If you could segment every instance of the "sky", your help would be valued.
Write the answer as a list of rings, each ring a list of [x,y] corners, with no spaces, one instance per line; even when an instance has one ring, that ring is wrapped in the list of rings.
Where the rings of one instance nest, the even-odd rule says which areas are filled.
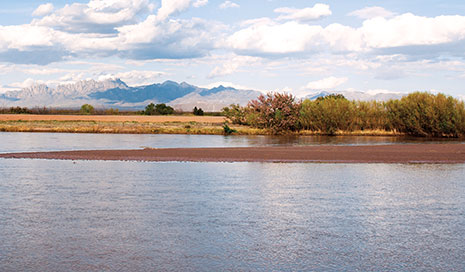
[[[388,1],[336,0],[329,1],[291,0],[96,0],[46,1],[26,0],[18,1],[0,0],[0,92],[18,89],[41,83],[53,86],[91,79],[97,80],[120,78],[131,86],[150,84],[171,80],[206,87],[222,85],[265,91],[284,91],[300,96],[322,90],[377,92],[407,92],[420,91],[441,92],[458,97],[465,97],[465,2],[461,0],[392,0]]]

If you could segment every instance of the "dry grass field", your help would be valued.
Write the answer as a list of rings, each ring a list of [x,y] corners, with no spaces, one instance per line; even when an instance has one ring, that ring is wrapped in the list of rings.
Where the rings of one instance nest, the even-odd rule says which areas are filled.
[[[43,115],[21,114],[0,114],[0,132],[51,132],[74,133],[116,133],[139,134],[213,134],[217,135],[226,134],[223,125],[227,118],[220,116],[156,116],[126,115]],[[375,130],[367,130],[363,131],[337,131],[335,135],[366,136],[402,136],[403,134],[391,131]],[[254,128],[247,126],[228,124],[230,128],[235,130],[234,134],[241,135],[270,135],[271,131],[263,129]],[[320,131],[315,131],[304,130],[297,132],[288,132],[294,135],[325,135]]]
[[[53,115],[5,114],[0,116],[0,131],[7,132],[51,132],[74,133],[116,133],[139,134],[211,134],[220,135],[225,133],[223,126],[226,119],[220,116],[150,116],[96,115]],[[236,130],[235,134],[252,135],[261,134],[269,134],[264,130],[251,128],[246,126],[229,125]]]
[[[150,116],[141,116],[137,115],[131,116],[109,115],[46,115],[12,114],[4,114],[0,116],[0,121],[83,121],[106,122],[145,122],[154,123],[177,122],[186,122],[209,123],[223,123],[226,119],[221,116]]]

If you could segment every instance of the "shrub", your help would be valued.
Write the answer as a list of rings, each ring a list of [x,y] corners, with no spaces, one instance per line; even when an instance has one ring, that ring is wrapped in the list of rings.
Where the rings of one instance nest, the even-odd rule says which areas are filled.
[[[464,134],[465,130],[465,112],[464,103],[457,100],[452,97],[441,94],[434,95],[426,92],[416,92],[404,97],[400,100],[391,100],[386,103],[388,119],[393,128],[410,135],[419,136],[450,137],[458,137]]]
[[[229,135],[233,133],[238,132],[234,129],[232,129],[228,126],[227,122],[224,122],[223,126],[224,134]]]
[[[193,112],[194,115],[198,116],[202,116],[204,115],[204,111],[200,108],[194,107]]]
[[[151,104],[147,105],[145,109],[142,113],[145,115],[167,115],[172,114],[174,113],[174,109],[171,107],[163,103],[161,104],[157,104],[149,103]]]
[[[349,131],[354,129],[353,122],[354,124],[354,103],[348,100],[341,95],[330,95],[323,98],[319,98],[315,101],[305,100],[302,105],[302,108],[300,112],[300,124],[303,128],[311,130],[320,131],[326,134],[333,135],[339,130],[344,130]]]
[[[80,110],[80,114],[89,115],[94,113],[94,107],[92,105],[88,104],[85,104],[81,106]]]
[[[222,110],[221,114],[227,118],[234,124],[244,125],[248,125],[249,123],[247,120],[247,109],[237,104],[232,104],[228,107],[224,107]]]
[[[301,103],[295,101],[295,97],[289,94],[269,93],[265,96],[261,95],[255,100],[249,101],[248,107],[251,112],[249,118],[254,120],[250,121],[251,125],[260,128],[270,129],[273,134],[279,134],[291,131],[295,131],[299,129],[299,118]]]

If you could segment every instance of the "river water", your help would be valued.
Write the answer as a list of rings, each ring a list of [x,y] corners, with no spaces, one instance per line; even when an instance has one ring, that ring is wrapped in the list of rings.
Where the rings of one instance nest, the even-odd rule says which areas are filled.
[[[465,264],[465,165],[417,164],[310,164],[262,163],[210,163],[30,160],[26,159],[0,159],[0,271],[283,271],[354,271],[464,271]],[[107,148],[137,148],[141,146],[236,146],[290,144],[319,144],[327,141],[272,139],[268,138],[189,136],[111,135],[95,136],[87,134],[0,134],[0,152],[20,151]],[[379,143],[379,140],[355,139],[344,142],[333,140],[332,144],[354,144]]]

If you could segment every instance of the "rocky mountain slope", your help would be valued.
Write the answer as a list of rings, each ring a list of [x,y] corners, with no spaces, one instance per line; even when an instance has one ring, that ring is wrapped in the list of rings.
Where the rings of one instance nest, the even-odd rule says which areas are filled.
[[[36,85],[17,91],[11,91],[0,95],[0,107],[20,106],[25,107],[59,107],[78,108],[83,104],[88,103],[100,108],[143,109],[148,103],[164,103],[181,110],[190,111],[195,107],[199,107],[206,111],[219,111],[224,107],[233,104],[246,105],[249,101],[258,97],[262,92],[251,90],[243,90],[222,86],[208,89],[195,86],[184,82],[180,83],[169,81],[148,85],[131,87],[119,79],[109,79],[102,81],[89,80],[77,82],[73,84],[63,84],[53,88],[43,84]],[[374,94],[352,91],[338,91],[332,92],[320,91],[308,95],[302,98],[314,99],[334,93],[343,95],[350,100],[387,100],[400,98],[403,94],[395,93],[378,93]]]

